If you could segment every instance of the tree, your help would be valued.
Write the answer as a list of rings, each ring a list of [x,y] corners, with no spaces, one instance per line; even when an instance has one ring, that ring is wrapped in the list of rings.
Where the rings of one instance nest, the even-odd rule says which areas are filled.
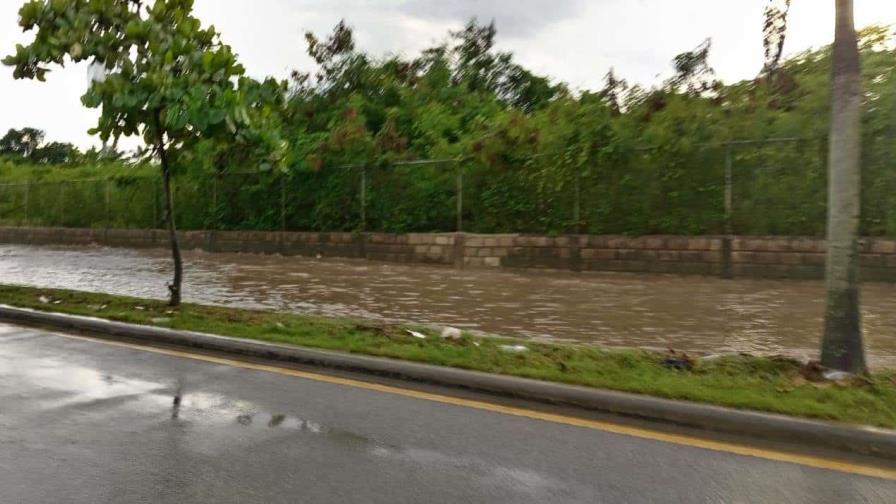
[[[791,0],[771,0],[766,9],[765,16],[765,23],[763,29],[763,39],[765,51],[765,64],[763,69],[763,73],[770,74],[776,70],[783,54],[783,50],[786,37],[786,26],[787,16],[790,8]]]
[[[39,164],[54,165],[60,165],[72,163],[80,158],[80,153],[76,146],[69,143],[59,142],[50,142],[35,149],[29,158],[32,161]]]
[[[317,85],[324,91],[350,92],[360,85],[360,81],[367,64],[366,56],[355,52],[354,31],[342,19],[334,28],[332,33],[326,39],[322,41],[309,31],[305,33],[308,54],[321,67],[316,76]]]
[[[37,30],[33,41],[27,46],[18,45],[15,54],[4,59],[4,63],[14,67],[14,78],[34,78],[43,81],[50,70],[46,65],[62,65],[67,57],[75,62],[88,61],[104,65],[105,78],[93,82],[82,100],[87,107],[102,109],[97,127],[90,131],[105,140],[140,134],[148,147],[147,154],[158,160],[163,180],[165,217],[174,265],[174,277],[168,288],[172,307],[181,304],[183,266],[176,230],[171,184],[172,172],[185,151],[204,138],[225,134],[236,135],[238,128],[249,123],[248,113],[242,105],[237,80],[244,72],[229,47],[222,43],[214,27],[202,28],[200,21],[192,16],[193,0],[157,0],[150,6],[144,6],[141,0],[30,0],[21,9],[19,22],[24,31]]]
[[[624,107],[625,94],[628,90],[629,86],[625,79],[621,79],[616,76],[614,69],[611,68],[605,76],[604,80],[605,84],[604,88],[599,92],[599,96],[604,100],[614,115],[620,115]]]
[[[455,84],[465,86],[468,91],[493,93],[503,102],[512,107],[531,112],[544,106],[562,90],[561,86],[553,86],[548,79],[534,74],[514,62],[512,53],[494,51],[497,29],[494,22],[481,26],[474,17],[467,23],[463,30],[451,32],[454,44],[450,51],[456,60],[453,78]]]
[[[827,367],[857,373],[867,372],[860,318],[859,285],[859,242],[861,203],[861,142],[862,81],[858,39],[855,28],[853,0],[835,0],[836,12],[835,38],[832,49],[831,66],[831,119],[829,139],[828,238],[827,248],[825,325],[822,341],[822,364]],[[773,0],[767,9],[765,26],[766,62],[764,73],[772,73],[782,52],[787,12],[791,0]]]
[[[676,73],[672,78],[666,81],[666,87],[676,93],[685,93],[692,96],[699,96],[717,89],[722,85],[715,78],[715,71],[710,65],[708,60],[712,45],[711,39],[707,39],[698,46],[692,50],[679,54],[674,58],[673,63]]]
[[[19,158],[25,159],[31,156],[44,140],[45,134],[42,130],[31,128],[23,128],[19,130],[11,129],[0,140],[0,154],[4,154]]]

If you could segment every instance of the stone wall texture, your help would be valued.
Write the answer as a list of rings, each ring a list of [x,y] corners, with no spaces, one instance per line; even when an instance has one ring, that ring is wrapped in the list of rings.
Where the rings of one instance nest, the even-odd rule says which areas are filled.
[[[178,234],[183,248],[216,252],[281,254],[287,256],[315,256],[365,259],[392,262],[437,264],[474,268],[525,268],[652,273],[693,274],[719,276],[810,279],[823,277],[825,261],[825,239],[803,237],[717,236],[595,236],[577,235],[549,236],[514,234],[488,235],[460,233],[429,233],[415,234],[234,231],[186,231]],[[167,232],[162,230],[0,227],[0,243],[15,244],[97,245],[132,248],[167,247]],[[862,276],[865,281],[896,282],[896,239],[870,238],[862,240]]]

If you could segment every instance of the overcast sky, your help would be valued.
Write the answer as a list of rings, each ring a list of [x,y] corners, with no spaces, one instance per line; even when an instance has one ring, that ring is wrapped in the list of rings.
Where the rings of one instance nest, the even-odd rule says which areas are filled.
[[[711,62],[720,77],[727,82],[754,77],[762,66],[761,26],[765,0],[195,0],[197,14],[203,22],[214,24],[239,55],[251,75],[287,77],[291,69],[311,70],[311,61],[305,56],[303,34],[308,29],[324,36],[342,18],[354,27],[359,47],[375,54],[398,53],[413,57],[422,49],[445,39],[448,30],[460,28],[470,17],[497,21],[499,48],[514,52],[518,61],[531,69],[578,88],[599,88],[604,75],[611,67],[628,80],[647,85],[654,84],[670,73],[670,61],[676,54],[692,48],[709,36],[714,41]],[[86,67],[71,67],[50,73],[47,83],[13,80],[10,68],[0,66],[0,133],[12,127],[32,126],[46,130],[50,139],[75,143],[83,147],[99,143],[85,132],[95,124],[96,112],[82,108],[80,98],[87,86]],[[833,37],[833,0],[793,0],[786,54],[829,43]],[[15,43],[29,40],[17,27],[17,12],[24,0],[0,0],[0,55],[12,53]],[[896,0],[855,0],[857,25],[896,24]]]

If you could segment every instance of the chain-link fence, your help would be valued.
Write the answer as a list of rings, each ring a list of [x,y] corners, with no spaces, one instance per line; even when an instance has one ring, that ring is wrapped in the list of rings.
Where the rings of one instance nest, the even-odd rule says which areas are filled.
[[[786,138],[705,144],[640,147],[588,166],[566,167],[545,157],[502,170],[475,161],[427,160],[374,166],[359,164],[312,172],[272,173],[228,173],[198,177],[194,175],[176,177],[173,182],[176,223],[180,229],[433,232],[440,231],[620,234],[725,234],[824,235],[827,198],[827,141],[822,138]],[[143,228],[163,226],[161,183],[159,177],[121,177],[57,182],[0,183],[0,225]],[[891,166],[896,147],[890,141],[864,145],[863,231],[870,235],[896,235],[896,207],[890,199],[896,192],[896,174]]]
[[[160,183],[158,179],[143,177],[122,177],[113,179],[97,179],[0,184],[0,222],[6,225],[33,226],[146,228],[159,226],[161,219]]]

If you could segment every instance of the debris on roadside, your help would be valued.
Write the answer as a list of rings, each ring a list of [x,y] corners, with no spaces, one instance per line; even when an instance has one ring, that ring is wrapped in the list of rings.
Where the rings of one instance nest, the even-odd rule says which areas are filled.
[[[851,373],[842,371],[828,370],[822,374],[823,378],[828,381],[843,382],[852,379],[855,375]]]
[[[694,367],[694,363],[692,359],[685,357],[668,357],[662,361],[662,365],[678,370],[692,370]]]
[[[512,353],[521,353],[528,352],[529,348],[525,346],[521,345],[502,345],[498,348],[505,352]]]
[[[800,373],[808,382],[822,382],[826,380],[824,374],[826,370],[819,361],[811,361],[800,368]]]
[[[675,350],[669,349],[666,357],[661,362],[664,366],[678,370],[684,370],[688,371],[693,370],[696,364],[695,360],[685,353],[676,352]]]
[[[452,327],[445,327],[441,333],[441,338],[443,339],[460,340],[462,337],[462,330]]]
[[[38,299],[41,303],[45,304],[49,304],[52,302],[52,298],[45,296],[41,295]]]
[[[418,339],[427,339],[427,336],[419,332],[408,329],[408,330],[405,331],[410,335]]]
[[[860,386],[872,384],[872,382],[866,377],[852,373],[838,370],[830,369],[824,366],[818,361],[811,361],[800,367],[799,371],[802,378],[809,382],[817,384],[833,383],[838,384],[852,384]]]
[[[141,306],[135,306],[135,309],[139,311],[145,311],[146,309],[145,307]]]

